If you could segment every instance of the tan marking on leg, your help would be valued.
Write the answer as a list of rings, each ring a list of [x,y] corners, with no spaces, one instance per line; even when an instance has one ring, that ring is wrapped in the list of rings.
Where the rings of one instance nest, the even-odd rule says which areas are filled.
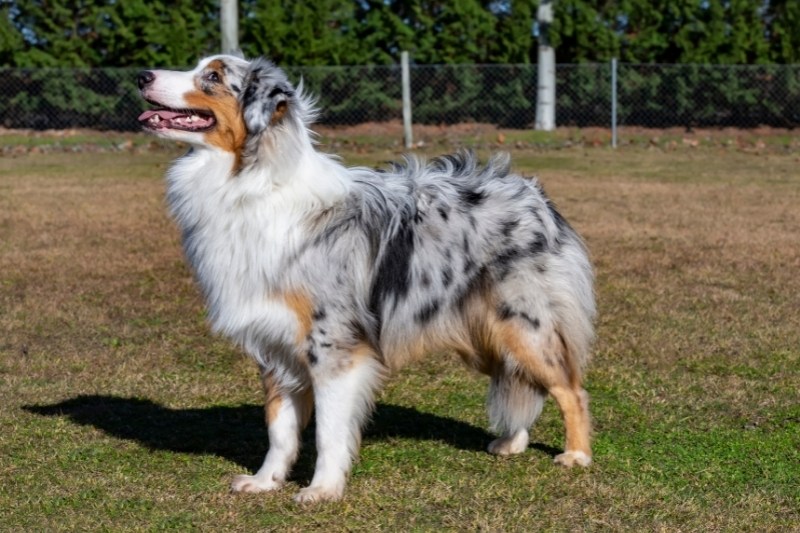
[[[563,367],[559,365],[553,366],[546,364],[547,356],[539,351],[529,339],[529,335],[514,322],[505,321],[495,323],[496,332],[495,337],[497,344],[494,348],[499,354],[508,353],[513,358],[533,381],[537,382],[546,387],[553,384],[566,384],[568,381]]]
[[[301,430],[306,428],[311,418],[314,408],[314,398],[313,389],[309,387],[303,391],[302,406],[302,413],[301,417],[300,426]]]
[[[264,372],[261,377],[262,385],[266,400],[265,401],[265,417],[267,425],[268,425],[277,418],[283,400],[279,389],[272,373]]]
[[[580,388],[582,373],[580,367],[576,362],[566,340],[559,330],[555,330],[552,343],[554,356],[561,355],[557,359],[569,376],[570,384],[573,388]]]
[[[348,356],[341,361],[337,368],[338,371],[348,371],[357,365],[361,364],[364,360],[369,359],[380,361],[380,358],[376,349],[370,344],[364,340],[357,342],[353,347],[348,350]]]
[[[556,458],[556,461],[567,466],[575,464],[588,465],[592,455],[590,444],[590,421],[588,407],[588,394],[582,389],[576,390],[572,388],[558,387],[548,389],[560,408],[564,422],[566,433],[565,454]]]
[[[576,464],[587,466],[591,461],[590,434],[590,420],[588,408],[588,395],[581,387],[580,375],[572,366],[568,358],[566,345],[561,335],[555,334],[545,345],[544,349],[551,353],[540,354],[524,332],[511,322],[497,324],[496,336],[500,344],[496,348],[509,354],[533,381],[546,388],[558,405],[564,422],[566,435],[565,452],[556,458],[556,462],[569,466]],[[548,357],[557,359],[562,364],[550,365],[546,363]]]
[[[488,289],[484,289],[475,293],[465,304],[464,310],[466,319],[468,340],[461,342],[464,346],[457,351],[467,365],[487,375],[491,375],[501,358],[502,350],[498,349],[502,341],[498,337],[498,330],[499,322],[494,311],[495,299]]]
[[[296,338],[298,344],[303,342],[311,332],[313,311],[313,303],[308,295],[305,292],[297,291],[293,292],[284,293],[281,297],[286,305],[295,313],[298,323],[298,330]]]
[[[268,425],[277,418],[279,412],[283,402],[283,398],[282,393],[272,373],[266,372],[261,375],[262,386],[265,396],[265,420]],[[314,406],[312,389],[309,387],[303,391],[301,410],[300,428],[304,429],[310,420]]]

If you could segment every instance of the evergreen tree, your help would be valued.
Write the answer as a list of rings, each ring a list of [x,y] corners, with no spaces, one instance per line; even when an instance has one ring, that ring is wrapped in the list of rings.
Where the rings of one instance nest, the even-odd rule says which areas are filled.
[[[621,28],[620,59],[627,62],[656,63],[673,63],[678,61],[680,56],[680,46],[676,43],[675,35],[693,19],[698,0],[622,0],[617,16],[621,18]]]
[[[503,3],[495,3],[496,30],[490,48],[489,63],[527,64],[536,61],[536,44],[533,32],[535,14],[538,4],[537,0],[511,0]]]
[[[396,62],[400,52],[404,50],[409,51],[414,62],[420,64],[436,64],[442,62],[442,56],[437,49],[437,30],[442,30],[441,25],[437,28],[436,19],[442,11],[444,2],[420,0],[385,0],[371,3],[371,10],[382,10],[386,13],[381,18],[388,23],[386,27],[389,32],[388,48],[394,55]],[[370,28],[363,28],[368,32]]]
[[[13,25],[11,21],[10,10],[10,6],[5,6],[0,9],[0,66],[6,67],[11,66],[16,66],[16,60],[15,55],[23,46],[22,34]]]
[[[367,53],[377,63],[396,63],[401,50],[409,50],[416,64],[472,63],[508,62],[508,51],[498,47],[498,30],[501,17],[490,8],[495,2],[482,3],[478,0],[433,1],[429,0],[370,0],[362,2],[358,17],[362,24],[358,34],[361,40],[368,45]],[[528,35],[521,50],[519,44],[515,48],[518,62],[522,62],[529,52],[531,18],[521,24],[527,27]],[[524,0],[516,3],[523,5],[532,3]],[[506,20],[505,27],[515,27]],[[520,7],[521,17],[525,15]]]
[[[650,63],[758,63],[767,61],[769,57],[765,34],[764,19],[761,15],[763,0],[622,0],[615,16],[619,24],[621,38],[620,53],[623,61]]]
[[[715,52],[716,58],[708,58],[710,63],[754,64],[762,64],[769,61],[769,46],[765,38],[766,32],[765,20],[763,16],[763,2],[759,0],[726,0],[727,10],[726,16],[727,22],[725,30],[730,36],[729,40]]]
[[[249,56],[264,55],[283,65],[338,65],[360,63],[357,41],[354,37],[356,25],[355,3],[343,0],[318,0],[314,3],[300,2],[277,3],[272,0],[257,0],[244,5],[246,14],[241,23],[243,34],[241,45],[244,53]]]
[[[13,2],[9,12],[12,22],[21,34],[23,40],[22,49],[14,53],[14,61],[17,66],[28,67],[81,66],[92,66],[100,63],[101,54],[97,42],[103,22],[101,15],[102,7],[99,2],[82,2],[48,1],[41,0]]]
[[[619,38],[616,26],[616,13],[613,3],[587,0],[554,0],[555,14],[551,31],[551,39],[559,62],[604,62],[619,55]]]
[[[0,25],[0,53],[13,55],[13,65],[26,67],[83,66],[187,66],[203,55],[218,50],[219,30],[214,0],[191,1],[176,0],[168,4],[139,0],[102,0],[79,2],[64,0],[13,1],[5,10],[8,32]]]
[[[360,2],[356,17],[358,22],[354,33],[356,38],[361,44],[366,63],[383,65],[388,64],[397,64],[401,51],[408,50],[415,54],[414,61],[418,63],[423,62],[416,55],[420,47],[414,43],[425,41],[424,37],[418,36],[414,28],[406,23],[402,15],[396,12],[383,0],[365,0]]]
[[[218,2],[211,0],[177,0],[167,3],[144,0],[110,1],[104,12],[105,30],[101,44],[103,65],[160,66],[184,67],[192,65],[202,56],[218,52],[220,45],[220,33],[218,13]]]
[[[435,49],[438,53],[435,63],[488,63],[490,47],[495,35],[495,16],[477,0],[449,0],[442,5],[435,15],[433,27],[436,39]]]
[[[791,63],[796,64],[800,63],[800,3],[796,0],[768,0],[764,17],[765,21],[769,58],[772,62],[783,63]]]
[[[277,2],[273,0],[241,0],[240,7],[241,45],[246,56],[266,55],[282,65],[375,65],[396,64],[401,50],[409,50],[416,64],[461,63],[535,63],[537,44],[532,31],[539,0],[319,0],[307,2]],[[606,61],[615,56],[626,62],[663,63],[800,63],[800,3],[796,0],[554,0],[555,17],[550,36],[560,63]],[[64,66],[188,66],[202,56],[219,50],[219,0],[0,0],[0,65],[31,67]]]
[[[764,27],[758,12],[760,6],[758,0],[706,0],[695,7],[675,35],[675,42],[678,46],[676,62],[685,63],[760,63],[767,59],[767,44],[763,37]]]

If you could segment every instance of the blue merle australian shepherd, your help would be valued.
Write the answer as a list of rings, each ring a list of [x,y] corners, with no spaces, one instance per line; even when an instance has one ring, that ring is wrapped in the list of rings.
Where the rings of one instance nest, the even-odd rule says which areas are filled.
[[[167,173],[167,200],[182,232],[185,252],[205,297],[212,328],[236,341],[259,365],[266,397],[269,451],[256,474],[235,476],[231,489],[248,493],[280,489],[298,455],[301,433],[315,410],[317,459],[312,482],[295,496],[298,503],[340,499],[360,443],[361,429],[372,408],[376,391],[391,371],[428,353],[456,352],[468,365],[490,376],[488,414],[498,438],[487,445],[491,454],[520,454],[528,447],[530,428],[540,413],[546,396],[551,394],[561,411],[566,429],[565,452],[554,457],[557,464],[587,466],[591,463],[589,399],[581,384],[593,336],[593,272],[582,241],[535,182],[510,172],[507,155],[497,156],[481,166],[469,152],[424,161],[411,157],[383,171],[344,167],[337,159],[317,151],[309,127],[315,115],[313,101],[270,61],[213,55],[188,72],[153,70],[138,74],[141,96],[155,107],[138,117],[145,128],[161,137],[189,143],[192,147]]]

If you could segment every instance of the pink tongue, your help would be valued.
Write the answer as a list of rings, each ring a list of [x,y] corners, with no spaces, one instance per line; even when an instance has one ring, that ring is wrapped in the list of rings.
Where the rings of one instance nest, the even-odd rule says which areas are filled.
[[[186,116],[186,114],[164,109],[158,109],[156,110],[148,110],[144,112],[138,117],[138,121],[145,121],[156,115],[160,116],[162,120],[169,120],[178,117],[182,116]]]

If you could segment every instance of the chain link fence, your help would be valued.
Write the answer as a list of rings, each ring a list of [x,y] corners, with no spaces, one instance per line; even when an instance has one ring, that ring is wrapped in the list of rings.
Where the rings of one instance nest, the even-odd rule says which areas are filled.
[[[800,65],[729,66],[725,65],[653,65],[617,64],[616,111],[617,125],[657,128],[676,127],[749,127],[762,126],[792,128],[800,125]],[[135,81],[138,69],[5,69],[0,74],[0,126],[7,128],[44,129],[85,128],[128,131],[139,129],[135,118],[147,106],[139,97]],[[531,128],[535,119],[536,65],[411,65],[412,116],[415,124],[489,123],[504,128]],[[401,71],[399,66],[317,67],[287,68],[290,78],[303,81],[308,90],[319,97],[323,125],[344,125],[401,120]],[[557,65],[556,120],[558,126],[611,128],[612,110],[612,64]]]

